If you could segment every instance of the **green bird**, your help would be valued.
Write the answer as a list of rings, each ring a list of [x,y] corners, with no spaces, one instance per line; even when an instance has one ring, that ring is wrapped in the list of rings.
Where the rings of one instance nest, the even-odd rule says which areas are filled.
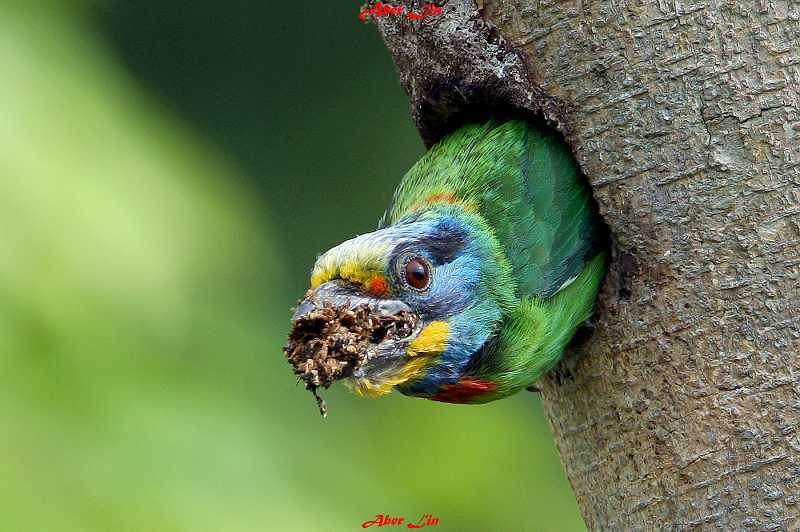
[[[508,396],[530,386],[557,363],[578,327],[592,314],[599,286],[605,273],[607,230],[568,146],[551,131],[521,120],[496,121],[466,125],[442,139],[404,176],[377,230],[344,242],[319,257],[313,269],[309,294],[296,310],[287,354],[301,380],[313,391],[341,378],[358,395],[377,396],[395,389],[406,395],[454,403],[484,403]]]

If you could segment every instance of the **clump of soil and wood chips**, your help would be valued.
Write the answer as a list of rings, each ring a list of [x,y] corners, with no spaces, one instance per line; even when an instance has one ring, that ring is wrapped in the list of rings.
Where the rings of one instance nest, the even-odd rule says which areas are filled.
[[[335,305],[328,301],[312,300],[315,308],[295,320],[284,350],[298,377],[314,395],[322,415],[326,417],[327,409],[325,402],[317,393],[317,388],[327,388],[336,381],[350,376],[376,355],[376,345],[384,341],[408,337],[412,332],[416,319],[415,314],[402,310],[397,315],[379,315],[366,303],[353,309]]]

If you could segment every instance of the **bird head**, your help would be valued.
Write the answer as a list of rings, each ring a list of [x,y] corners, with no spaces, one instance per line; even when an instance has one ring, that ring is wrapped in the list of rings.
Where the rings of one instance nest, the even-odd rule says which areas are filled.
[[[297,308],[293,320],[297,323],[311,312],[327,306],[350,309],[367,308],[378,320],[399,315],[409,316],[410,330],[404,336],[373,338],[357,363],[342,374],[347,385],[357,394],[372,396],[388,393],[395,387],[404,394],[446,401],[467,402],[472,395],[492,392],[494,383],[471,381],[466,386],[462,379],[472,357],[494,336],[502,317],[514,304],[515,298],[510,266],[498,241],[481,216],[467,205],[454,202],[441,202],[415,209],[390,226],[346,241],[320,256],[312,271],[310,292]]]
[[[591,315],[604,268],[606,239],[601,217],[568,146],[551,132],[521,120],[489,121],[484,124],[466,124],[442,139],[405,174],[377,231],[353,238],[321,255],[313,268],[310,291],[296,310],[286,352],[297,374],[311,392],[342,379],[359,395],[381,395],[395,388],[404,394],[448,402],[481,403],[504,397],[529,386],[558,362],[579,324]],[[317,396],[322,412],[325,403]]]

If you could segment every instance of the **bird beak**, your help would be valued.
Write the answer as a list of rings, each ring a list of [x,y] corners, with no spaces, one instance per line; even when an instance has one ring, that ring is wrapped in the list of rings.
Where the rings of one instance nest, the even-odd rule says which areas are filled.
[[[335,307],[353,310],[361,306],[366,305],[372,309],[375,314],[384,316],[397,315],[401,311],[412,312],[410,307],[401,301],[393,299],[383,299],[369,296],[340,280],[334,280],[325,283],[308,292],[305,299],[296,308],[292,321],[296,322],[313,310],[320,308],[327,303]]]
[[[389,392],[393,386],[406,381],[418,372],[421,360],[415,364],[409,364],[415,354],[409,352],[409,345],[420,333],[424,324],[417,314],[405,303],[396,299],[371,297],[352,285],[338,279],[327,282],[308,292],[305,299],[299,304],[292,319],[293,327],[286,352],[298,375],[315,394],[318,387],[328,387],[337,380],[346,379],[345,383],[358,395],[380,395]]]

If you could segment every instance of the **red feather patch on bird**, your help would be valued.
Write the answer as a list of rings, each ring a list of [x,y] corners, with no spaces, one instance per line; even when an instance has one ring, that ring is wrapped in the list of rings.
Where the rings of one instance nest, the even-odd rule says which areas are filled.
[[[391,293],[389,286],[388,281],[386,277],[374,277],[369,283],[368,287],[368,291],[372,294],[379,297],[385,297],[390,295]]]
[[[498,383],[496,382],[479,379],[464,378],[456,383],[449,385],[445,385],[439,393],[429,398],[435,401],[463,404],[472,403],[475,398],[482,395],[495,392],[498,387]]]
[[[444,203],[449,204],[456,203],[455,192],[445,192],[441,193],[433,194],[423,201],[412,206],[410,211],[414,212],[421,207],[428,205],[440,203]]]

